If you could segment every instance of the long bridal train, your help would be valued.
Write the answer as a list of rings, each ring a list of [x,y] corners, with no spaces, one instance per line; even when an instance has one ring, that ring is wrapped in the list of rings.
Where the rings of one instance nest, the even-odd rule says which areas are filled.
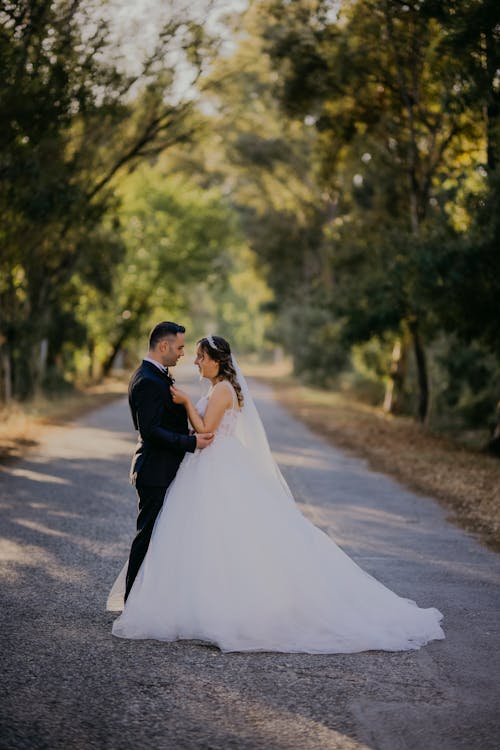
[[[373,650],[399,651],[419,648],[431,640],[445,638],[439,623],[443,615],[435,608],[420,609],[412,600],[398,596],[360,568],[327,535],[312,525],[300,512],[279,472],[258,461],[239,436],[241,413],[235,408],[226,412],[211,447],[186,456],[169,490],[153,532],[149,549],[123,611],[113,625],[113,634],[122,638],[167,640],[194,639],[217,645],[222,651],[266,651],[323,653],[343,653]],[[122,575],[111,592],[108,607],[113,610],[123,604]],[[201,414],[206,407],[206,397],[197,405]]]

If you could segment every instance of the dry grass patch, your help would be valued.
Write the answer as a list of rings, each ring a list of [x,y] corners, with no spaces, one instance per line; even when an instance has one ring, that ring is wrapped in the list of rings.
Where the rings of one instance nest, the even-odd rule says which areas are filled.
[[[295,415],[316,431],[327,437],[332,443],[367,459],[372,467],[393,476],[416,491],[436,498],[453,511],[451,518],[468,530],[477,533],[490,547],[500,551],[500,460],[461,445],[449,438],[432,433],[408,418],[387,416],[379,409],[351,400],[342,394],[323,391],[299,385],[291,378],[264,378],[274,389],[276,397]]]

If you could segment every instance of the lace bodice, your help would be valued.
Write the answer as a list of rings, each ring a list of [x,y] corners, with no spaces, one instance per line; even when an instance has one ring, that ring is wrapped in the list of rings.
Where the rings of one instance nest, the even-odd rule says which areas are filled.
[[[226,410],[218,427],[215,432],[216,436],[224,435],[225,436],[230,436],[235,434],[238,418],[240,411],[238,407],[238,403],[235,391],[228,381],[224,381],[231,390],[233,400],[233,404],[232,408]],[[199,399],[195,406],[197,412],[203,417],[206,411],[212,390],[211,388],[207,394]]]

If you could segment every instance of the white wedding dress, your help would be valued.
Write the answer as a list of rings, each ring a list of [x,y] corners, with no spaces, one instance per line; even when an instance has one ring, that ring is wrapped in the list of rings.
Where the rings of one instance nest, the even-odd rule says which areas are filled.
[[[238,438],[239,409],[234,408],[225,412],[212,446],[185,456],[158,516],[147,554],[122,612],[113,625],[113,634],[122,638],[163,640],[194,639],[217,645],[221,651],[267,651],[321,653],[346,653],[377,649],[391,651],[417,649],[432,640],[445,638],[439,623],[443,615],[435,608],[420,609],[413,601],[398,596],[360,568],[328,536],[309,522],[300,512],[279,472],[266,472]],[[123,608],[124,570],[115,583],[107,603],[110,610]],[[202,416],[209,397],[204,397],[196,406]]]

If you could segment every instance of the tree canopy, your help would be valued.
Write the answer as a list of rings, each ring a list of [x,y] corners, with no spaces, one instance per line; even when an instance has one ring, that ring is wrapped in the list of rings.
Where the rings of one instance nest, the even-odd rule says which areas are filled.
[[[201,334],[208,321],[250,351],[280,344],[293,359],[296,372],[329,388],[369,379],[387,410],[412,412],[420,419],[462,420],[463,424],[493,423],[498,398],[500,262],[499,251],[499,5],[493,0],[345,0],[257,0],[213,21],[214,1],[196,15],[173,1],[163,15],[156,36],[132,67],[126,65],[110,23],[92,0],[2,1],[0,12],[1,105],[0,208],[0,343],[4,397],[26,395],[49,377],[84,372],[95,377],[109,369],[119,351],[131,346],[165,310],[185,316]]]

